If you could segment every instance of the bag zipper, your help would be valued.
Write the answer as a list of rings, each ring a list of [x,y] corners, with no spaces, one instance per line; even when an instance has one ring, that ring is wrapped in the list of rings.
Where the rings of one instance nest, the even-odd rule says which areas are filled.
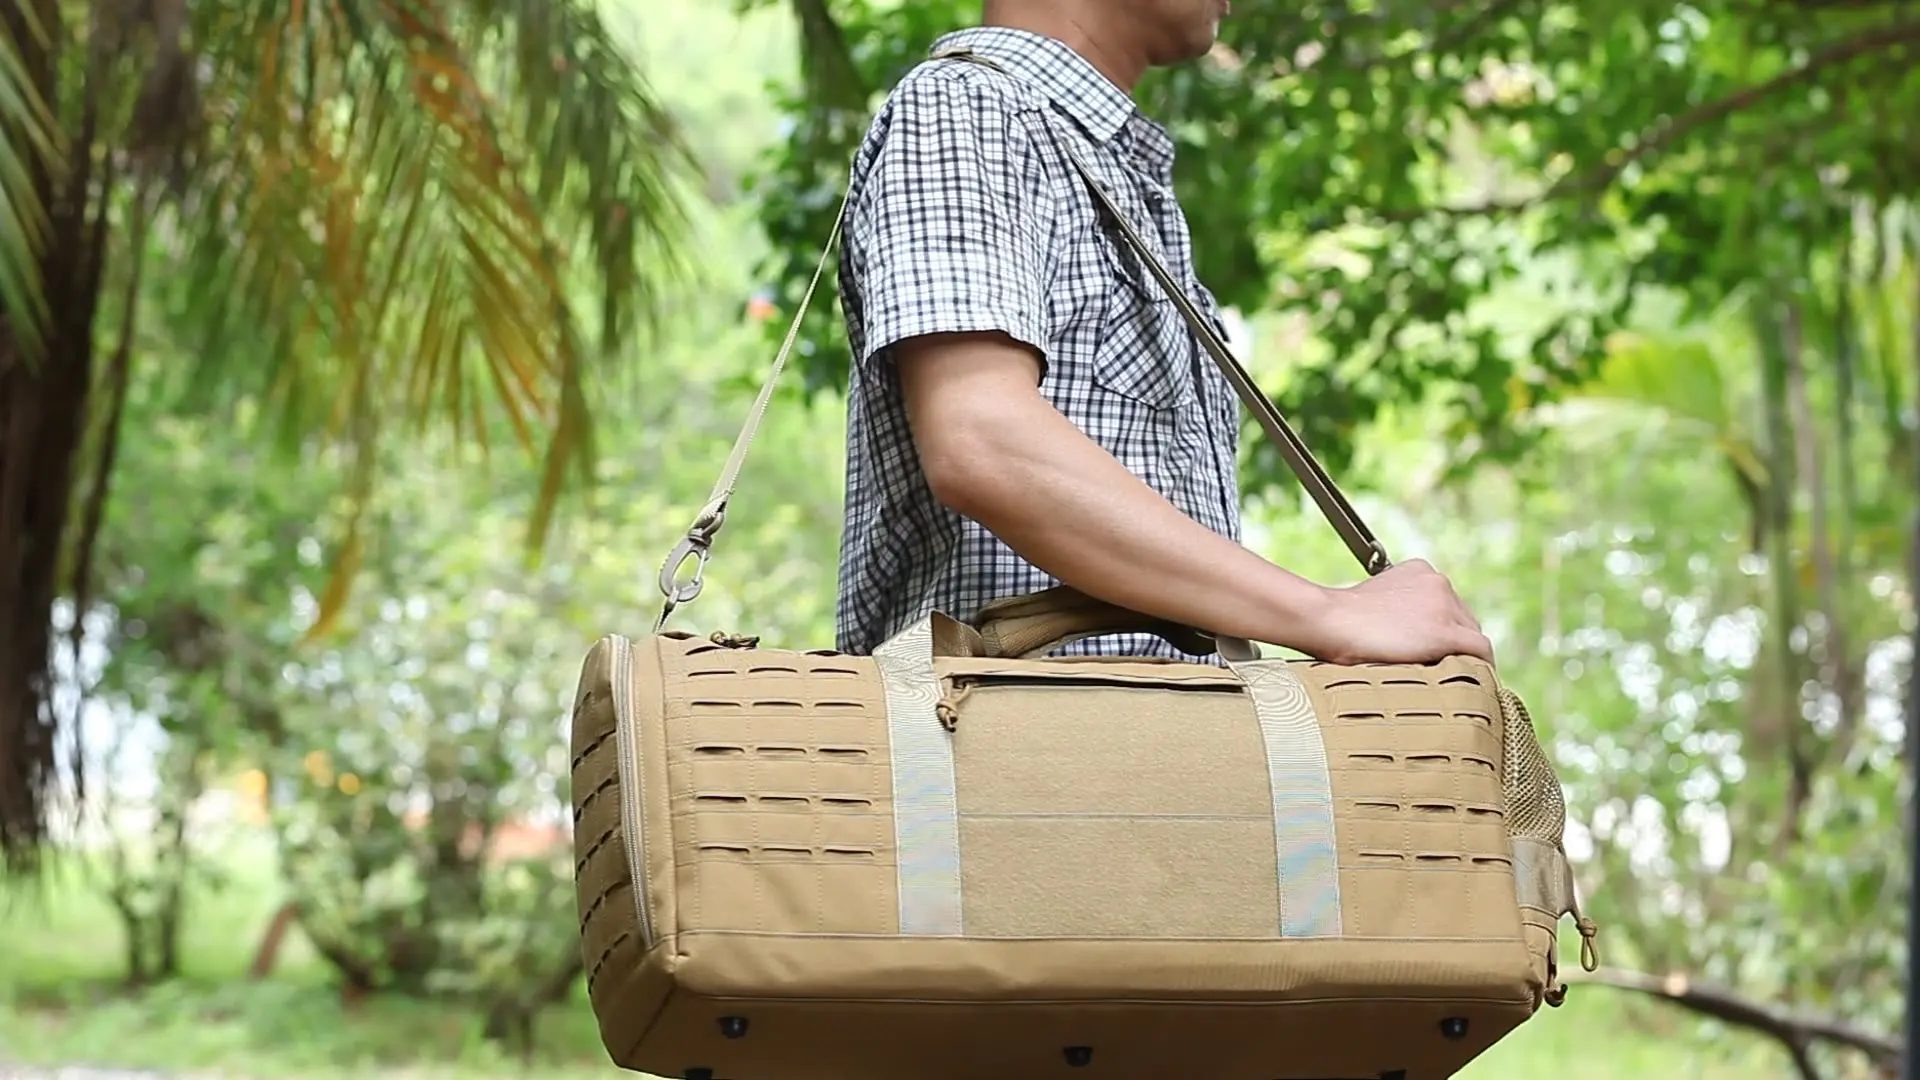
[[[958,727],[961,703],[978,687],[1070,688],[1141,689],[1240,694],[1244,686],[1221,683],[1183,683],[1175,681],[1159,682],[1148,680],[1102,677],[1096,675],[1032,676],[1007,673],[962,673],[945,675],[941,695],[935,706],[935,715],[944,730],[954,732]]]
[[[1208,682],[1172,680],[1158,681],[1152,679],[1089,675],[1025,675],[1006,673],[954,673],[944,679],[954,689],[993,686],[1017,686],[1031,688],[1054,686],[1077,688],[1142,689],[1233,694],[1242,694],[1246,690],[1244,684],[1222,682]]]
[[[645,842],[642,832],[640,808],[645,789],[638,766],[631,703],[632,642],[624,636],[612,634],[612,698],[616,724],[617,763],[621,782],[620,806],[623,844],[632,882],[632,889],[643,949],[651,949],[655,942],[648,901],[648,884]]]

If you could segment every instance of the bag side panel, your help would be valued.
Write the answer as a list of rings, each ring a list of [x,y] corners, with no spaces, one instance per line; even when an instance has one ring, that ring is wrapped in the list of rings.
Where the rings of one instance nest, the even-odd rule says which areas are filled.
[[[670,769],[668,759],[669,729],[672,704],[683,691],[668,677],[667,657],[694,640],[684,633],[657,634],[634,644],[627,673],[630,733],[634,756],[630,764],[639,789],[633,804],[641,838],[636,854],[643,865],[645,895],[650,903],[657,948],[669,971],[677,963],[683,904],[678,885]]]
[[[1519,940],[1521,935],[1500,773],[1502,746],[1493,691],[1464,671],[1441,676],[1429,669],[1312,667],[1302,672],[1316,706],[1333,781],[1346,932],[1359,937]]]
[[[634,795],[619,765],[619,723],[615,702],[616,656],[624,651],[624,643],[608,637],[592,647],[583,664],[572,711],[571,768],[577,908],[589,996],[605,1046],[617,1061],[653,1023],[669,992],[670,980],[657,948],[650,948],[635,902],[634,880],[628,861],[623,804]]]
[[[658,726],[667,800],[650,808],[671,838],[677,927],[689,936],[681,951],[696,951],[702,933],[894,935],[899,932],[891,758],[884,687],[873,658],[759,649],[731,649],[703,641],[665,640],[660,645],[662,719]]]
[[[1539,976],[1531,959],[1517,890],[1509,802],[1504,780],[1506,747],[1497,681],[1489,665],[1465,657],[1428,665],[1295,665],[1316,702],[1334,781],[1344,910],[1348,933],[1362,938],[1472,940],[1505,946],[1483,955],[1497,965],[1476,975],[1537,1001]]]

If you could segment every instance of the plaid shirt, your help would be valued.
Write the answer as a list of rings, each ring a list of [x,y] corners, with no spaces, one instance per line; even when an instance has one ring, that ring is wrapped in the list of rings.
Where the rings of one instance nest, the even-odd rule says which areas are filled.
[[[932,609],[966,621],[986,602],[1058,585],[979,525],[935,500],[920,468],[889,346],[930,333],[997,330],[1040,351],[1045,363],[1039,390],[1070,421],[1184,513],[1216,532],[1238,540],[1237,399],[1153,278],[1098,216],[1095,202],[1046,129],[1072,140],[1201,310],[1219,324],[1217,302],[1195,278],[1188,227],[1172,193],[1173,144],[1165,129],[1138,112],[1130,97],[1064,44],[1039,35],[1005,28],[975,28],[942,37],[933,50],[968,47],[1015,77],[959,60],[921,64],[892,91],[855,156],[838,283],[854,360],[850,381],[845,528],[841,551],[837,636],[841,650],[863,654]],[[1148,634],[1083,639],[1056,655],[1117,654],[1190,658]]]

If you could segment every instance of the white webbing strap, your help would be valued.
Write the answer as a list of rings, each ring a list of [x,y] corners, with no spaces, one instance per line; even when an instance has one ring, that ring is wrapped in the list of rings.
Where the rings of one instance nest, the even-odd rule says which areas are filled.
[[[678,605],[695,599],[703,588],[703,573],[715,537],[724,523],[726,511],[744,462],[796,340],[815,293],[841,235],[850,190],[843,193],[830,234],[778,352],[706,502],[682,538],[669,553],[659,573],[659,586],[665,600],[654,628],[657,633]],[[695,562],[692,576],[682,583],[679,576],[689,558]]]

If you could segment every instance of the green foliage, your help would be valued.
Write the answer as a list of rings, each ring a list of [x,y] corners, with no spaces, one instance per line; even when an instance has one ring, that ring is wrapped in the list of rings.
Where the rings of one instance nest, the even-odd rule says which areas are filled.
[[[571,990],[579,966],[567,828],[565,709],[583,652],[601,632],[644,633],[652,620],[657,563],[701,504],[741,417],[731,405],[738,380],[756,377],[766,358],[755,329],[740,320],[752,240],[725,214],[699,214],[689,223],[721,258],[704,270],[716,296],[682,308],[650,358],[641,406],[607,429],[590,498],[538,563],[529,565],[515,536],[542,492],[541,472],[429,434],[372,456],[304,446],[291,456],[260,451],[272,415],[244,396],[215,420],[180,409],[179,379],[141,377],[131,391],[120,471],[98,547],[106,658],[95,698],[129,719],[157,719],[165,737],[162,760],[183,757],[269,803],[282,879],[311,943],[346,986],[478,1002],[490,1034],[526,1038],[529,1018]],[[683,619],[716,618],[801,642],[826,636],[839,491],[836,411],[794,407],[771,416],[739,490],[737,521],[722,539],[708,596]],[[324,540],[355,521],[355,591],[337,594],[338,619],[321,625],[322,598],[337,581],[325,564]],[[195,891],[204,852],[188,843],[162,851],[156,863]],[[694,119],[736,106],[722,83],[679,104]],[[632,393],[615,372],[594,372],[587,385],[611,400]],[[171,785],[161,793],[169,807],[192,803],[200,791]],[[363,488],[342,499],[343,484],[370,467]],[[95,807],[119,806],[110,788]],[[702,63],[683,54],[666,65]]]
[[[1512,474],[1485,470],[1462,499],[1428,515],[1465,594],[1499,621],[1502,677],[1524,690],[1550,731],[1574,815],[1593,848],[1583,874],[1598,917],[1625,930],[1612,936],[1611,961],[1652,971],[1681,970],[1896,1030],[1906,955],[1901,898],[1911,882],[1900,810],[1908,784],[1901,716],[1911,671],[1912,594],[1904,588],[1913,477],[1891,451],[1912,429],[1862,430],[1844,442],[1833,424],[1800,417],[1784,432],[1789,452],[1853,472],[1850,494],[1813,513],[1818,475],[1782,475],[1756,417],[1767,389],[1753,368],[1747,312],[1733,309],[1714,322],[1621,341],[1594,384],[1542,418],[1554,435]],[[1823,416],[1838,406],[1830,371],[1805,390]],[[1910,353],[1889,358],[1910,372]]]
[[[247,402],[276,419],[283,444],[301,453],[307,440],[345,444],[365,460],[396,433],[438,417],[455,435],[485,436],[501,425],[542,460],[538,498],[528,507],[532,537],[543,540],[570,472],[591,460],[589,378],[599,361],[624,358],[675,275],[690,164],[673,123],[604,24],[598,0],[461,0],[76,4],[29,0],[0,14],[0,438],[13,449],[0,464],[7,513],[0,515],[0,617],[10,642],[0,676],[0,857],[28,860],[40,847],[61,719],[42,696],[51,654],[45,631],[59,593],[87,607],[98,507],[112,483],[124,395],[136,365],[138,297],[148,299],[182,349],[168,359],[190,374],[198,404]],[[352,513],[341,519],[335,586],[321,594],[324,617],[344,601],[362,539]],[[349,498],[364,500],[375,469],[368,459],[341,478]],[[114,326],[102,322],[108,293],[129,295]]]
[[[1498,0],[1443,6],[1396,0],[1337,0],[1296,5],[1245,4],[1222,24],[1223,46],[1206,62],[1149,74],[1135,97],[1180,143],[1175,185],[1194,229],[1198,272],[1227,305],[1299,313],[1325,345],[1325,359],[1290,366],[1273,388],[1283,409],[1339,475],[1364,424],[1392,405],[1433,400],[1447,404],[1460,457],[1510,454],[1527,444],[1524,410],[1592,374],[1608,332],[1622,324],[1640,287],[1656,284],[1712,305],[1761,275],[1796,284],[1811,255],[1833,256],[1854,216],[1912,199],[1920,86],[1907,59],[1920,43],[1920,23],[1902,4],[1691,3]],[[827,230],[850,152],[873,102],[858,95],[825,112],[797,93],[786,98],[795,126],[770,166],[763,214],[789,298],[797,295]],[[908,4],[839,0],[829,6],[868,94],[879,95],[920,58],[937,33],[972,23],[979,5],[959,0]],[[1554,308],[1520,327],[1489,322],[1487,300],[1505,285],[1549,276]],[[826,311],[809,327],[808,385],[827,388],[844,381],[844,348]],[[1260,452],[1252,482],[1261,487],[1281,475],[1278,459]]]

